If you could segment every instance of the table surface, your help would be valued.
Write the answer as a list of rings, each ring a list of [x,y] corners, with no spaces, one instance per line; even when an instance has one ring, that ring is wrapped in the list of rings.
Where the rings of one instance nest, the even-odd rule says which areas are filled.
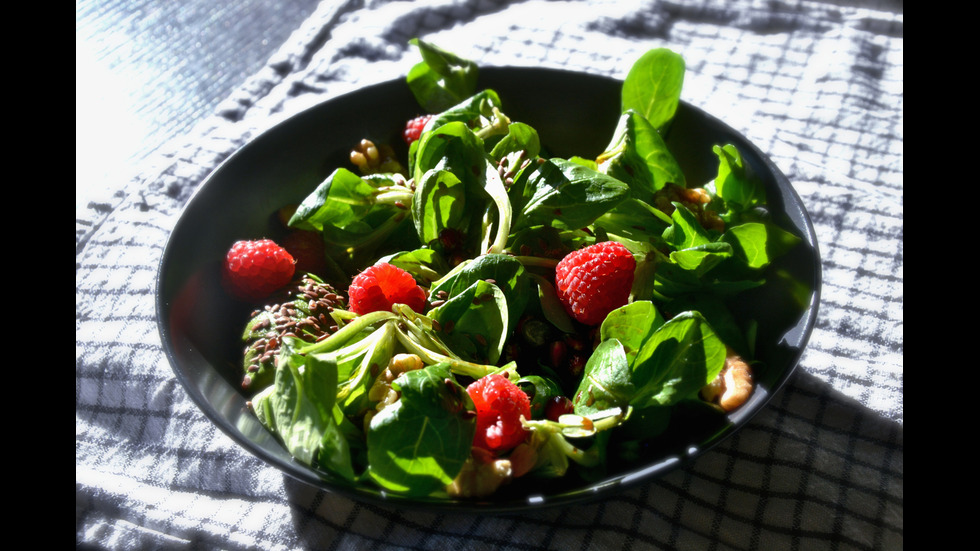
[[[76,0],[76,240],[87,234],[96,221],[121,200],[121,191],[148,158],[168,142],[190,131],[194,125],[213,113],[218,104],[262,67],[318,5],[318,0],[255,0],[233,1],[194,0],[161,3],[144,0]]]
[[[443,0],[431,2],[373,0],[152,3],[97,0],[76,3],[76,543],[90,549],[198,547],[233,549],[359,548],[424,549],[451,546],[461,549],[901,549],[903,545],[903,9],[902,2],[765,1]],[[299,483],[245,452],[204,417],[177,382],[163,353],[152,306],[156,272],[164,244],[187,198],[222,160],[277,121],[330,97],[403,74],[417,58],[406,41],[421,35],[485,66],[547,66],[623,78],[633,60],[649,48],[664,46],[680,51],[689,65],[683,97],[739,130],[770,155],[806,203],[820,242],[824,286],[817,324],[796,375],[744,429],[696,461],[651,482],[597,503],[512,517],[437,514],[358,503]]]

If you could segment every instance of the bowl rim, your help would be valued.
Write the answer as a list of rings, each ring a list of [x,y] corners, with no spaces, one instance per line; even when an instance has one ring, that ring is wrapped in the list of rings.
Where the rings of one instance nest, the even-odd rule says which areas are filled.
[[[751,408],[740,408],[731,417],[731,422],[705,444],[688,448],[685,452],[666,456],[660,461],[640,466],[626,473],[618,473],[594,482],[584,482],[572,490],[550,495],[532,495],[520,500],[494,500],[492,495],[481,500],[407,497],[363,484],[350,484],[294,461],[285,462],[247,437],[225,417],[217,413],[213,405],[181,368],[169,324],[169,308],[163,288],[164,277],[174,252],[174,236],[188,223],[184,215],[212,182],[219,179],[228,166],[235,163],[272,134],[282,132],[301,120],[346,98],[372,90],[404,86],[404,78],[400,77],[372,84],[327,98],[288,116],[252,136],[240,147],[215,166],[193,191],[181,208],[163,251],[156,271],[155,290],[156,319],[163,349],[172,370],[186,393],[206,417],[247,452],[292,478],[326,491],[339,494],[354,500],[387,507],[411,506],[438,512],[510,514],[595,501],[636,486],[687,465],[739,431],[756,415],[766,407],[772,398],[796,372],[815,325],[818,314],[822,284],[821,259],[814,226],[801,198],[788,179],[768,156],[740,132],[709,113],[683,100],[679,107],[728,131],[742,140],[739,147],[744,157],[743,145],[750,149],[753,156],[762,161],[780,190],[799,211],[795,213],[802,224],[801,237],[812,250],[814,269],[810,301],[796,325],[799,342],[788,366]],[[480,90],[487,86],[482,82],[515,74],[554,75],[550,78],[591,79],[621,84],[622,80],[607,76],[563,69],[538,67],[501,66],[480,68]]]

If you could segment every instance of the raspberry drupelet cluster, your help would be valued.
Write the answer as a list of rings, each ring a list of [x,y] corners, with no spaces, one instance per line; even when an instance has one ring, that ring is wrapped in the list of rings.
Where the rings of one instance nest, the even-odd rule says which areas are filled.
[[[556,267],[555,281],[557,294],[569,315],[585,325],[595,325],[601,323],[609,312],[626,304],[632,288],[636,266],[636,261],[631,252],[623,245],[617,242],[609,241],[598,243],[572,252],[565,256]]]
[[[231,295],[241,300],[252,301],[264,299],[290,282],[295,272],[296,261],[285,249],[269,239],[236,242],[226,254],[222,267],[222,284]]]
[[[418,313],[423,313],[426,299],[426,293],[417,283],[413,276],[404,270],[388,263],[379,263],[366,269],[356,276],[349,287],[349,307],[355,314],[362,315],[377,311],[391,311],[392,306],[397,303],[405,304]]]
[[[467,391],[474,403],[477,414],[476,432],[473,443],[474,447],[480,448],[496,454],[507,452],[523,442],[527,434],[520,420],[522,416],[527,420],[531,419],[530,401],[527,394],[504,376],[494,373],[476,380],[467,387]]]
[[[434,115],[422,115],[408,121],[403,132],[403,138],[407,146],[410,145],[415,141],[419,139],[423,131],[425,126]]]

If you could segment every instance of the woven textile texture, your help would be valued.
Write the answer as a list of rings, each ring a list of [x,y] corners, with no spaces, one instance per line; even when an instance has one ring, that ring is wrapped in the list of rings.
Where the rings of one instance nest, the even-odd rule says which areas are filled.
[[[125,200],[76,240],[76,542],[88,548],[357,549],[901,549],[903,545],[903,19],[901,2],[842,3],[797,1],[564,1],[446,0],[426,2],[370,1],[324,2],[267,64],[193,131],[168,145],[127,184]],[[818,321],[796,375],[745,428],[690,464],[654,481],[591,504],[512,516],[476,516],[389,509],[360,503],[296,482],[243,450],[210,423],[185,394],[163,355],[153,305],[156,271],[169,234],[190,194],[223,159],[276,122],[316,103],[372,83],[402,77],[417,59],[407,40],[419,35],[483,66],[544,66],[624,78],[633,61],[650,48],[666,46],[682,54],[688,66],[682,98],[723,120],[767,152],[800,194],[814,223],[822,257],[823,286]]]

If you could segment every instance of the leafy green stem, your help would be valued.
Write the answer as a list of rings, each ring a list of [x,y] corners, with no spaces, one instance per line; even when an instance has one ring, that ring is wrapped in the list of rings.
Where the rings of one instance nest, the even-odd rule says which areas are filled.
[[[417,355],[427,364],[432,364],[444,362],[449,365],[453,373],[466,376],[474,379],[478,379],[494,373],[505,374],[510,380],[515,382],[520,379],[517,369],[516,362],[510,362],[501,367],[489,365],[478,364],[440,354],[424,347],[412,339],[408,333],[401,328],[397,328],[396,335],[401,345],[409,352]]]
[[[396,318],[398,316],[392,312],[382,311],[378,311],[354,318],[353,320],[342,327],[331,336],[319,342],[303,347],[296,351],[300,354],[303,355],[333,351],[342,346],[350,339],[359,333],[369,328],[375,324],[388,320]]]
[[[457,355],[436,336],[431,333],[432,327],[432,320],[424,315],[418,314],[412,310],[407,306],[397,304],[394,308],[399,309],[404,327],[413,337],[415,342],[429,350],[435,349],[438,353],[454,359],[460,359]]]
[[[553,444],[572,460],[586,467],[595,467],[601,462],[600,446],[594,446],[587,451],[572,444],[568,441],[567,437],[576,437],[580,438],[592,436],[599,432],[611,429],[621,424],[630,416],[631,408],[617,408],[609,409],[586,416],[570,414],[560,416],[558,421],[542,420],[529,420],[522,419],[522,423],[526,429],[544,432]]]
[[[335,308],[330,311],[330,316],[336,323],[339,328],[349,321],[357,317],[357,314],[348,310],[338,309],[340,308]]]
[[[374,198],[376,204],[390,205],[402,208],[409,208],[413,201],[414,193],[409,189],[402,186],[385,186],[377,189],[377,193]]]
[[[355,260],[367,261],[367,253],[372,252],[386,241],[392,233],[409,214],[409,210],[398,211],[398,212],[386,220],[376,228],[357,240],[351,243],[348,252],[353,254],[359,250],[365,258],[359,258],[355,257]]]
[[[364,355],[356,372],[352,377],[338,385],[338,399],[343,400],[351,393],[353,389],[359,386],[365,377],[371,373],[371,365],[376,355],[377,348],[385,345],[392,337],[393,332],[392,321],[386,322],[369,337],[358,342],[338,352],[338,355],[347,355],[346,352],[351,348],[352,355],[365,350],[371,350],[371,352]]]
[[[485,140],[492,136],[500,134],[506,134],[511,121],[498,107],[493,105],[490,118],[490,124],[479,129],[475,133],[480,139]]]
[[[496,205],[498,214],[496,222],[496,233],[493,244],[487,249],[487,253],[503,253],[510,233],[513,217],[513,209],[505,188],[498,172],[492,166],[488,164],[486,173],[487,181],[487,190]]]

